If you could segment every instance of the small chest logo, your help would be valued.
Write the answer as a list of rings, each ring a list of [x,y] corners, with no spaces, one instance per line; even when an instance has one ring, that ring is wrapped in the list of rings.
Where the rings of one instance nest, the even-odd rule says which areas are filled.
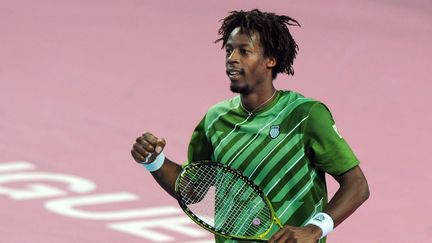
[[[278,125],[272,125],[270,128],[269,136],[273,139],[275,139],[280,133],[280,126]]]

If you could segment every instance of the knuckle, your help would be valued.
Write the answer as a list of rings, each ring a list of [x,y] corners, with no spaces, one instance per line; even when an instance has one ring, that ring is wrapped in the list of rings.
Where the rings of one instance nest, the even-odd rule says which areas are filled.
[[[146,136],[143,135],[144,141],[151,144],[156,144],[158,140],[154,135],[151,134]]]
[[[133,148],[136,152],[140,152],[142,149],[141,145],[137,143],[136,142],[133,146]]]
[[[151,139],[155,137],[152,133],[149,133],[147,132],[143,134],[142,137],[144,137],[146,139]]]
[[[144,159],[143,156],[142,156],[135,151],[133,149],[131,152],[132,156],[136,161],[143,160]]]
[[[154,146],[152,146],[152,145],[147,143],[145,147],[145,149],[149,152],[155,151],[154,150]]]
[[[138,143],[141,143],[143,141],[143,137],[141,136],[139,137],[137,137],[135,141]]]

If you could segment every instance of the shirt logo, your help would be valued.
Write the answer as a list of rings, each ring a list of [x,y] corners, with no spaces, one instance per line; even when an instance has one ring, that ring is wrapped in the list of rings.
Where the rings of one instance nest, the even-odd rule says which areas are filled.
[[[322,215],[317,215],[313,220],[320,222],[324,221],[325,219],[326,218]]]
[[[278,125],[272,125],[270,128],[269,136],[273,139],[275,139],[280,133],[280,126]]]

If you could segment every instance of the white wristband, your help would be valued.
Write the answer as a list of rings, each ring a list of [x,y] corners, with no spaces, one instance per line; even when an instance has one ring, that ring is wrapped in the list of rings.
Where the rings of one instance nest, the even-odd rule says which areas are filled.
[[[155,171],[161,168],[165,160],[165,156],[162,151],[156,158],[153,162],[149,163],[144,163],[143,166],[148,170],[151,172]]]
[[[332,219],[328,214],[321,212],[319,213],[318,213],[311,219],[306,223],[306,225],[310,224],[318,226],[322,231],[322,235],[320,239],[324,237],[332,231],[333,231],[334,225],[334,223]]]

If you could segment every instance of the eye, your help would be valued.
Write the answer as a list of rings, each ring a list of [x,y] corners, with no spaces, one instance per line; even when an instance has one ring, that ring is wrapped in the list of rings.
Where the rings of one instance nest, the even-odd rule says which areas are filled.
[[[249,51],[245,49],[240,49],[239,52],[241,55],[245,55],[249,54]]]
[[[230,48],[226,48],[226,54],[227,56],[231,55],[232,51],[232,49]]]

